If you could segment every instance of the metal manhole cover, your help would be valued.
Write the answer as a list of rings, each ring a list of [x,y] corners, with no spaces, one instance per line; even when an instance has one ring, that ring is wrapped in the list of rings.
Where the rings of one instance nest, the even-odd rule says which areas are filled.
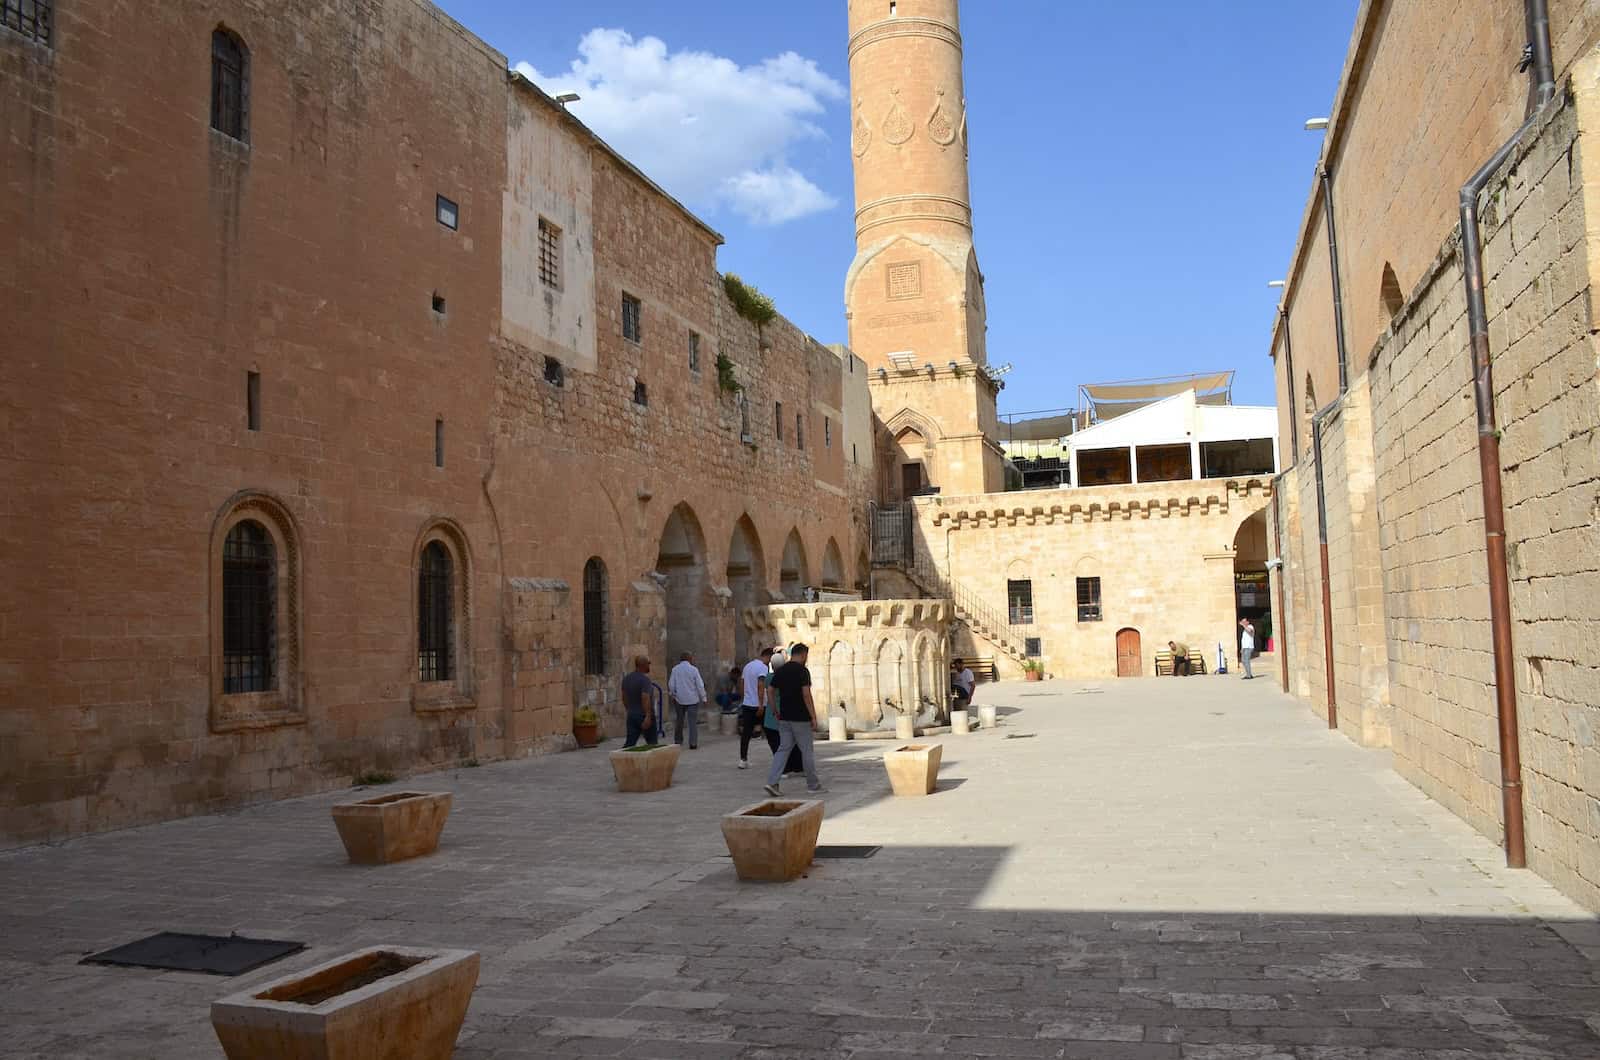
[[[304,943],[230,936],[226,937],[169,932],[163,932],[82,959],[81,963],[195,972],[224,976],[236,976],[305,949]]]
[[[870,858],[881,850],[881,846],[873,845],[818,845],[814,852],[813,859],[857,859]]]

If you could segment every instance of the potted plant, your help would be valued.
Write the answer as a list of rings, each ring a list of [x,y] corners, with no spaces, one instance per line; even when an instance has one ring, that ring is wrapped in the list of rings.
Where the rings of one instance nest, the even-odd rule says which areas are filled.
[[[1023,667],[1026,680],[1035,682],[1043,680],[1043,666],[1041,661],[1036,659],[1030,659],[1025,661]]]
[[[936,787],[938,772],[942,757],[942,744],[912,744],[900,746],[886,752],[884,761],[893,792],[897,796],[924,796],[933,793]]]
[[[429,854],[435,850],[452,805],[451,793],[400,792],[333,806],[331,814],[351,863],[369,865],[390,863]]]
[[[581,707],[573,713],[573,734],[579,746],[585,748],[592,748],[598,744],[598,735],[599,717],[593,709],[588,707]]]
[[[825,804],[819,800],[768,799],[723,816],[721,828],[739,879],[748,881],[785,882],[798,878],[810,865],[822,824]]]
[[[211,1022],[228,1060],[323,1060],[330,1057],[359,1057],[372,1060],[450,1060],[478,978],[480,956],[473,951],[380,946],[354,952],[317,966],[220,999],[211,1005]]]
[[[671,786],[673,774],[682,749],[673,743],[652,745],[640,745],[611,752],[609,757],[619,792],[644,793],[665,790]]]

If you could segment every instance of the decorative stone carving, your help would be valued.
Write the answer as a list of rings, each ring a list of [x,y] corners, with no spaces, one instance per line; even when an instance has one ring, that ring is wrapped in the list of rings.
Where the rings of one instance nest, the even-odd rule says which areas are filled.
[[[900,103],[898,88],[891,88],[893,101],[883,123],[883,134],[886,141],[897,146],[908,142],[915,133],[915,125]]]
[[[961,115],[959,136],[963,147],[964,155],[970,157],[970,150],[968,136],[968,109],[965,97],[962,98],[962,115]]]
[[[930,137],[936,143],[942,146],[950,146],[958,136],[956,122],[946,110],[944,104],[945,89],[941,87],[936,91],[937,99],[935,105],[929,116],[927,124]]]
[[[858,100],[856,105],[857,113],[856,120],[854,124],[854,145],[853,152],[856,158],[863,157],[869,149],[873,134],[865,115],[864,102]]]

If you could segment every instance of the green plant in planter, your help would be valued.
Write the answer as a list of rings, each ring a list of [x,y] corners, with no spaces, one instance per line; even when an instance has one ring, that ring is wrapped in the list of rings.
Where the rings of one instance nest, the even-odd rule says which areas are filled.
[[[599,723],[599,718],[596,712],[592,708],[584,707],[575,711],[573,715],[573,723],[576,725],[595,725]]]
[[[1025,673],[1037,673],[1043,676],[1044,668],[1041,660],[1033,659],[1029,659],[1024,662],[1023,669]]]
[[[377,770],[369,770],[356,775],[352,785],[357,787],[370,786],[378,786],[393,782],[396,778],[394,773]]]
[[[659,744],[640,745],[636,745],[632,747],[623,748],[624,751],[631,753],[647,752],[660,749],[666,745],[657,743]]]

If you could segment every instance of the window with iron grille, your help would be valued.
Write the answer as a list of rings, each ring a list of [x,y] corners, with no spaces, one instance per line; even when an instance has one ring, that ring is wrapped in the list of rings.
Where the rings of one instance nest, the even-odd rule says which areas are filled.
[[[1101,580],[1097,577],[1092,578],[1076,578],[1077,613],[1079,622],[1097,622],[1102,620],[1101,599]]]
[[[648,395],[647,384],[641,380],[636,380],[634,391],[633,400],[636,405],[642,407],[648,407]]]
[[[624,339],[636,343],[642,342],[642,305],[640,301],[632,296],[624,295],[622,306],[622,326]]]
[[[219,28],[213,34],[211,97],[211,127],[238,141],[248,142],[248,53],[241,39],[226,30]]]
[[[825,448],[831,448],[831,418],[824,416],[824,426]]]
[[[775,425],[775,439],[780,442],[784,439],[784,422],[783,407],[781,402],[775,402],[775,417],[774,421]]]
[[[542,217],[538,221],[539,253],[538,267],[540,280],[543,285],[555,289],[560,289],[561,230]]]
[[[564,387],[564,367],[561,361],[553,357],[545,356],[543,364],[543,375],[544,381],[558,388]]]
[[[1033,596],[1031,580],[1007,580],[1007,590],[1009,622],[1013,625],[1029,625],[1033,623]]]
[[[418,575],[418,658],[419,680],[423,682],[449,681],[454,678],[453,560],[443,544],[438,540],[430,542],[423,550]]]
[[[796,442],[797,448],[803,450],[805,447],[804,422],[802,414],[797,412],[795,417],[796,433]]]
[[[0,0],[0,25],[47,46],[51,43],[52,17],[52,0]]]
[[[698,373],[700,369],[700,336],[692,331],[689,335],[689,354],[688,361],[690,371]]]
[[[1041,638],[1025,638],[1025,655],[1030,658],[1039,658],[1042,654],[1042,643]]]
[[[275,688],[276,610],[276,551],[272,537],[258,522],[242,521],[230,530],[224,542],[223,569],[223,691],[228,694],[266,692]]]
[[[585,675],[604,675],[607,667],[608,612],[607,574],[603,562],[598,558],[591,558],[585,565],[583,587],[584,653]]]

